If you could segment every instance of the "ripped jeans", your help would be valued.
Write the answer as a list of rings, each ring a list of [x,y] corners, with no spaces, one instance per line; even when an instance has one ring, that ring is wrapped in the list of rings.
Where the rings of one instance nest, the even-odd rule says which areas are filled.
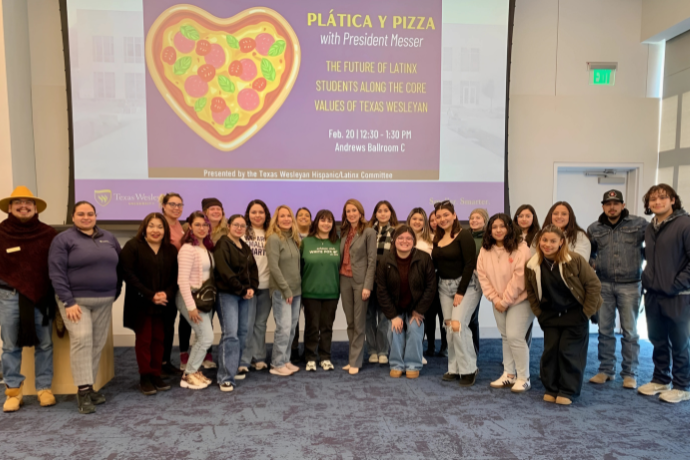
[[[477,369],[476,363],[477,359],[469,323],[482,295],[481,289],[476,275],[473,275],[466,292],[461,302],[457,307],[453,306],[454,297],[462,278],[452,279],[439,279],[439,297],[444,317],[448,347],[448,373],[464,375],[474,373]],[[454,332],[453,323],[458,330]]]

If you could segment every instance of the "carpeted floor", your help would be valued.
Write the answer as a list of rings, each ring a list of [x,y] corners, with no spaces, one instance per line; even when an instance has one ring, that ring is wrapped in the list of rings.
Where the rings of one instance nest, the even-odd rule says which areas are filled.
[[[522,395],[490,388],[488,384],[502,373],[500,340],[482,340],[479,358],[480,373],[475,387],[465,388],[439,380],[445,370],[446,358],[431,358],[418,380],[393,379],[388,376],[388,366],[366,365],[358,376],[350,376],[339,368],[345,363],[347,343],[334,344],[335,371],[308,373],[303,370],[289,378],[274,377],[266,371],[252,373],[231,393],[221,393],[215,385],[201,391],[184,390],[177,385],[170,391],[147,397],[138,393],[135,355],[133,348],[116,348],[116,378],[103,389],[109,401],[91,415],[79,415],[74,396],[59,396],[57,406],[42,409],[33,397],[27,397],[25,407],[17,413],[0,415],[0,459],[283,459],[665,459],[690,459],[690,402],[673,405],[623,389],[621,377],[601,387],[586,383],[581,399],[568,408],[542,402],[543,388],[537,376],[543,341],[535,339],[532,348],[532,390]],[[652,377],[651,345],[643,340],[639,381],[645,383]],[[597,335],[591,336],[587,379],[597,371],[596,355]]]

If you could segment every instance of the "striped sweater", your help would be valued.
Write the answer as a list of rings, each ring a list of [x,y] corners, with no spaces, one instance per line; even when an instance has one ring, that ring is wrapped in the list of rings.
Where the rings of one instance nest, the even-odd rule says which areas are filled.
[[[210,272],[212,268],[211,258],[209,258],[210,253],[202,246],[193,246],[189,243],[182,245],[178,253],[178,283],[181,295],[188,311],[197,309],[192,293],[200,288],[204,282],[210,277]]]

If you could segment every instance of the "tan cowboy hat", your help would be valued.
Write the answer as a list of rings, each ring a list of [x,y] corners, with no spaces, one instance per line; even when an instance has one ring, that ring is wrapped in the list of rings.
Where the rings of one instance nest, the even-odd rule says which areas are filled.
[[[36,205],[38,214],[42,212],[47,208],[47,203],[43,200],[39,198],[34,196],[32,192],[25,186],[19,186],[15,188],[10,197],[5,198],[0,201],[0,210],[6,213],[9,213],[9,206],[11,201],[17,199],[29,199],[34,201]]]

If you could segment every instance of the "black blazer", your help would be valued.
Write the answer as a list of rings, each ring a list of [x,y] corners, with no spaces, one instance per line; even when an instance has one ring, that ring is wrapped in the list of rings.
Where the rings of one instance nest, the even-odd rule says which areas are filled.
[[[140,239],[134,238],[127,242],[120,254],[120,270],[126,285],[123,320],[124,326],[134,330],[137,326],[140,317],[146,315],[159,315],[167,311],[176,311],[175,298],[178,289],[177,282],[178,274],[177,249],[171,244],[162,244],[156,255],[147,242]],[[156,293],[161,291],[166,293],[168,305],[157,305],[153,303],[153,298]]]
[[[222,292],[226,292],[237,296],[244,297],[249,289],[257,290],[259,285],[258,268],[251,249],[246,242],[240,240],[242,249],[238,248],[232,240],[224,234],[217,242],[213,252],[215,267],[215,282],[218,290]]]

